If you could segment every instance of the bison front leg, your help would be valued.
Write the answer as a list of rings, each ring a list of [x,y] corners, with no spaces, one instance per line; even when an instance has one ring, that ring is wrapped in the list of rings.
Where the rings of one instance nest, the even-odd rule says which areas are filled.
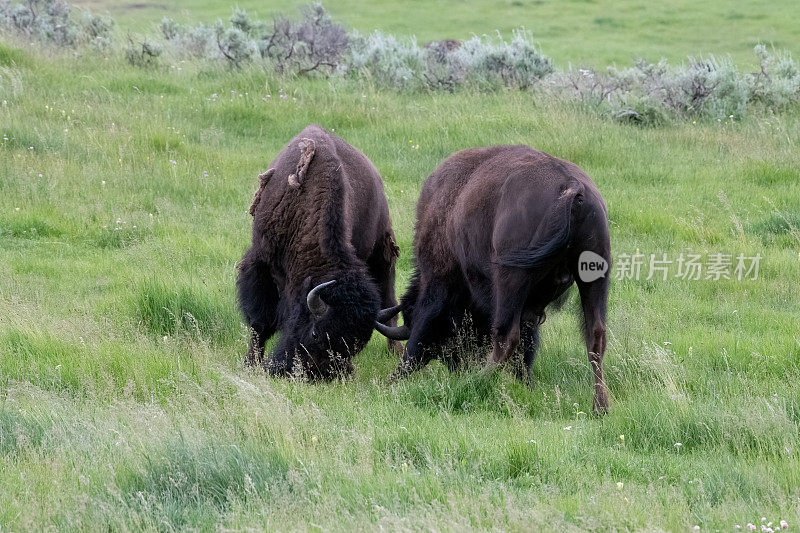
[[[293,342],[282,334],[275,347],[269,359],[264,361],[263,366],[269,375],[279,377],[287,377],[292,375],[293,368],[297,351]]]
[[[395,292],[395,267],[396,259],[399,255],[399,250],[391,234],[387,233],[376,248],[368,261],[370,273],[378,285],[381,298],[381,305],[383,309],[395,307],[397,303]],[[403,353],[403,346],[400,341],[387,338],[387,345],[390,352],[398,354]],[[395,316],[385,322],[389,326],[397,326],[397,317]]]
[[[252,366],[264,364],[264,344],[275,332],[277,328],[277,308],[279,301],[279,294],[276,286],[272,279],[268,265],[254,258],[254,253],[251,249],[246,254],[238,266],[237,287],[239,306],[246,323],[250,327],[251,333],[248,350],[245,356],[245,364]]]
[[[251,327],[250,333],[251,333],[249,344],[244,359],[245,364],[250,367],[263,366],[264,360],[264,348],[266,340],[262,334],[258,333],[256,329]]]
[[[449,295],[448,290],[441,284],[420,292],[414,307],[412,324],[409,338],[406,344],[402,361],[393,377],[398,378],[403,377],[423,367],[434,358],[451,332],[451,327],[448,327],[448,315],[446,308]]]
[[[606,347],[606,323],[605,325],[607,303],[608,281],[607,276],[589,283],[578,281],[584,320],[584,331],[588,356],[593,372],[595,393],[593,405],[594,413],[603,414],[609,410],[609,395],[604,376],[602,364]]]

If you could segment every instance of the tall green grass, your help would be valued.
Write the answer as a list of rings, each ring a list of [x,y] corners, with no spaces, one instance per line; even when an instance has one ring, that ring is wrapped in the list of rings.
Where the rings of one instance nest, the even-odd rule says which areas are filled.
[[[361,84],[277,79],[253,72],[141,71],[92,59],[51,58],[8,40],[0,48],[22,85],[0,110],[0,172],[0,526],[11,530],[346,529],[493,529],[720,530],[783,519],[798,527],[800,487],[800,305],[795,287],[800,276],[798,113],[724,123],[713,121],[645,129],[609,123],[587,110],[519,92],[412,95],[383,92]],[[488,374],[475,365],[453,373],[438,362],[402,383],[385,382],[398,360],[377,336],[356,359],[353,378],[324,384],[274,380],[241,365],[248,335],[235,312],[234,267],[249,243],[251,218],[246,212],[257,178],[284,143],[310,122],[319,122],[365,152],[382,172],[400,248],[398,291],[408,283],[415,202],[424,178],[451,152],[475,145],[526,143],[579,164],[596,182],[608,202],[614,253],[739,252],[763,257],[757,281],[622,280],[612,282],[606,371],[613,401],[609,416],[591,417],[591,374],[580,335],[575,294],[547,320],[531,386],[515,380],[510,369]],[[480,361],[486,347],[469,347]]]

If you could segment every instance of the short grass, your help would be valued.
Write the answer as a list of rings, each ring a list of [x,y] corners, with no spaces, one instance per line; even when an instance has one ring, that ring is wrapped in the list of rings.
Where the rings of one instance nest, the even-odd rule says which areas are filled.
[[[375,29],[399,35],[415,35],[420,42],[448,38],[465,39],[474,34],[493,34],[499,30],[509,38],[512,30],[521,26],[531,30],[545,53],[554,59],[559,66],[604,66],[614,62],[628,66],[634,58],[643,57],[656,62],[663,56],[677,62],[702,54],[732,55],[734,60],[744,65],[756,65],[751,49],[760,42],[800,54],[800,27],[797,23],[797,3],[793,0],[775,0],[767,3],[751,0],[736,2],[717,0],[698,2],[694,0],[617,0],[613,2],[597,0],[409,0],[402,2],[343,0],[322,2],[337,20],[362,32],[370,32]],[[231,3],[208,0],[139,1],[93,0],[76,0],[76,4],[96,12],[109,12],[117,18],[124,31],[154,32],[158,22],[165,16],[181,22],[213,22],[218,18],[227,19],[232,12]],[[267,19],[277,13],[295,17],[308,0],[239,0],[236,5],[261,18]]]
[[[800,272],[800,116],[796,113],[737,121],[682,123],[649,130],[611,123],[586,110],[523,93],[395,94],[355,83],[276,79],[259,72],[131,69],[114,60],[45,56],[7,40],[1,47],[0,124],[0,528],[14,530],[337,529],[486,529],[725,530],[751,522],[787,520],[792,528],[800,525],[800,310],[796,287]],[[591,378],[575,315],[575,297],[548,318],[531,388],[515,380],[509,372],[449,371],[437,363],[402,383],[385,383],[397,361],[377,336],[355,360],[355,376],[342,382],[315,384],[270,379],[241,365],[247,337],[234,306],[235,264],[248,245],[251,220],[246,212],[259,174],[289,137],[311,122],[321,123],[364,151],[382,172],[401,250],[398,290],[409,280],[414,204],[425,176],[447,155],[468,146],[523,142],[579,164],[593,177],[608,202],[614,253],[720,252],[763,256],[757,281],[622,280],[612,283],[606,368],[613,401],[610,415],[591,417]]]

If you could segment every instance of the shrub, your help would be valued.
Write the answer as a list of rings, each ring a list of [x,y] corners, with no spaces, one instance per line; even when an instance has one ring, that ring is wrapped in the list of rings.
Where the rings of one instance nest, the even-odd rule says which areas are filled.
[[[348,37],[345,27],[333,22],[329,14],[321,4],[313,4],[304,10],[302,19],[295,24],[283,17],[276,17],[273,21],[271,32],[264,33],[260,40],[259,49],[262,56],[270,60],[277,73],[285,73],[306,74],[325,70],[330,74],[338,70],[348,47]]]
[[[69,17],[70,8],[67,3],[59,0],[27,0],[27,2],[17,4],[10,8],[10,20],[12,27],[27,37],[37,37],[57,45],[73,45],[75,41],[75,27],[70,24]]]
[[[229,20],[232,27],[244,33],[245,34],[249,34],[253,30],[254,26],[246,12],[246,11],[237,7],[234,11]]]
[[[621,94],[629,90],[633,84],[628,73],[617,71],[614,67],[610,67],[604,71],[597,71],[587,68],[577,69],[555,74],[549,78],[549,88],[551,92],[560,93],[566,92],[575,100],[595,106],[600,106],[619,98]]]
[[[512,41],[505,42],[500,35],[495,40],[486,36],[481,38],[475,37],[467,41],[451,55],[464,82],[471,82],[479,86],[497,87],[502,86],[525,89],[552,73],[554,69],[549,59],[538,50],[533,43],[531,33],[521,29],[513,32]]]
[[[242,64],[250,61],[257,52],[254,42],[249,38],[245,32],[234,26],[226,29],[219,22],[215,28],[215,33],[216,43],[220,54],[228,63],[230,67],[240,68]]]
[[[344,27],[333,22],[327,11],[320,4],[314,4],[304,9],[302,18],[295,22],[281,16],[274,17],[270,24],[252,20],[244,10],[236,8],[226,24],[219,20],[212,28],[201,25],[184,29],[170,19],[164,18],[159,26],[168,51],[179,57],[202,58],[212,60],[223,59],[228,66],[238,69],[258,59],[262,60],[278,74],[306,75],[316,71],[330,76],[339,69],[345,56],[348,45],[347,33]]]
[[[159,29],[164,37],[167,41],[173,40],[181,33],[179,24],[171,19],[167,17],[163,17],[159,25]]]
[[[84,33],[88,41],[90,41],[99,37],[108,37],[110,34],[114,26],[114,20],[109,16],[95,15],[90,12],[86,11],[83,12],[81,24]]]
[[[425,64],[424,80],[427,86],[432,89],[447,90],[452,92],[460,82],[454,58],[454,54],[463,44],[458,41],[450,39],[447,40],[431,42],[425,45],[423,52]]]
[[[414,38],[400,40],[389,34],[384,34],[378,30],[366,36],[362,36],[356,33],[351,36],[351,46],[349,51],[348,64],[349,71],[359,77],[366,78],[381,86],[401,90],[417,88],[422,86],[422,74],[424,67],[424,60],[423,55]]]
[[[687,66],[673,70],[667,69],[665,60],[655,66],[649,65],[643,69],[642,87],[644,92],[667,108],[680,115],[707,114],[713,116],[733,114],[741,115],[746,111],[747,90],[739,73],[729,60],[721,62],[712,56],[706,60],[690,58]]]
[[[377,31],[367,37],[354,37],[355,44],[351,49],[350,67],[362,74],[366,74],[380,85],[404,89],[422,86],[431,89],[453,90],[456,86],[471,85],[484,89],[495,89],[503,87],[527,88],[553,71],[552,64],[532,45],[526,32],[518,31],[511,42],[474,37],[463,44],[452,40],[431,42],[421,50],[414,39],[401,40]]]
[[[740,73],[730,58],[720,61],[713,58],[709,60],[712,65],[716,83],[716,87],[713,93],[706,103],[704,111],[706,115],[717,118],[731,116],[741,117],[745,115],[750,97],[750,83],[746,76]]]
[[[184,31],[179,31],[169,42],[172,52],[178,56],[190,59],[201,59],[209,57],[217,57],[219,53],[216,42],[214,28],[202,24]]]
[[[664,60],[654,63],[638,59],[630,68],[555,70],[551,61],[535,45],[531,33],[522,29],[514,31],[509,42],[498,36],[475,36],[462,43],[454,40],[433,41],[420,48],[414,37],[401,38],[378,31],[368,34],[348,33],[342,25],[336,23],[319,3],[306,7],[298,21],[279,15],[268,22],[251,19],[245,11],[237,8],[226,23],[185,27],[166,17],[159,23],[159,37],[144,37],[135,42],[131,37],[122,49],[128,62],[139,67],[153,67],[164,52],[173,58],[220,62],[238,70],[251,63],[283,75],[351,76],[389,89],[451,91],[464,86],[482,90],[538,88],[556,98],[574,100],[614,120],[639,125],[659,125],[679,116],[717,118],[745,115],[753,104],[777,111],[800,103],[800,69],[788,53],[768,50],[763,44],[754,48],[760,64],[758,73],[741,73],[729,58],[689,58],[685,64],[671,66]],[[55,45],[75,47],[81,45],[104,51],[112,47],[113,20],[70,8],[64,0],[0,0],[0,25],[28,38]],[[0,91],[8,94],[15,85],[7,73],[0,73]]]
[[[800,102],[800,70],[789,53],[785,52],[771,52],[762,44],[758,44],[754,50],[760,61],[760,71],[754,74],[750,92],[753,100],[772,108],[779,109],[791,104],[796,104]]]
[[[112,40],[108,37],[96,37],[88,43],[90,49],[97,52],[103,52],[112,49]]]
[[[93,15],[87,11],[78,13],[68,3],[61,0],[29,0],[13,4],[8,0],[2,0],[0,4],[0,23],[27,38],[35,38],[56,46],[72,47],[81,44],[88,44],[94,48],[101,48],[110,42],[110,34],[113,27],[113,20],[109,17]]]
[[[89,47],[96,51],[106,51],[112,47],[111,35],[114,27],[114,20],[108,16],[98,16],[87,11],[83,13],[82,22],[83,34]]]
[[[594,107],[617,120],[640,124],[662,124],[671,116],[686,117],[691,116],[717,118],[745,115],[749,104],[754,100],[752,76],[740,73],[730,59],[720,60],[712,56],[705,59],[689,58],[688,64],[672,67],[664,59],[655,64],[638,59],[632,67],[622,70],[612,67],[602,70],[584,69],[572,70],[550,76],[548,83],[549,90],[557,95],[565,92],[574,99]],[[765,74],[761,85],[765,98],[770,93]]]
[[[162,54],[163,50],[161,46],[152,42],[145,40],[138,42],[133,41],[129,36],[129,45],[125,48],[124,53],[127,60],[131,65],[142,67],[151,67],[157,64],[158,57]]]
[[[651,98],[644,96],[635,95],[631,93],[625,93],[615,101],[619,102],[610,108],[610,115],[618,122],[643,126],[656,126],[666,124],[669,120],[667,114],[662,106],[656,101]]]

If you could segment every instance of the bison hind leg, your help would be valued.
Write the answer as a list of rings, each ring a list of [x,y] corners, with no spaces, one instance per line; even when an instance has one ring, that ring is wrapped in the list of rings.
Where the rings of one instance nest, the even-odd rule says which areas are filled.
[[[531,284],[530,274],[524,269],[511,267],[498,266],[493,276],[493,306],[492,329],[492,352],[489,362],[490,366],[504,363],[515,351],[520,342],[521,334],[521,321],[523,310]]]
[[[606,345],[606,314],[608,283],[608,278],[604,277],[590,283],[578,282],[584,319],[584,333],[589,361],[592,368],[595,392],[593,405],[593,409],[596,414],[605,414],[609,409],[609,393],[605,380],[602,366]]]

